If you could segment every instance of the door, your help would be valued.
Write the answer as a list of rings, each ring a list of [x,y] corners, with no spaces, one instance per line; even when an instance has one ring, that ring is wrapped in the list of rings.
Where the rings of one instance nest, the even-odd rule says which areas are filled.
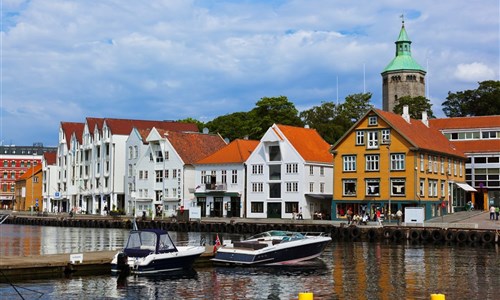
[[[281,218],[281,203],[268,203],[267,208],[267,218]]]

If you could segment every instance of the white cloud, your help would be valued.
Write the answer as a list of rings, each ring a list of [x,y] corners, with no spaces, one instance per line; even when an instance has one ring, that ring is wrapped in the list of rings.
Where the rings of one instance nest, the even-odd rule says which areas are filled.
[[[486,80],[494,80],[495,74],[494,70],[493,70],[486,65],[478,62],[467,64],[459,64],[456,68],[454,75],[457,79],[466,82],[473,82],[475,83]]]

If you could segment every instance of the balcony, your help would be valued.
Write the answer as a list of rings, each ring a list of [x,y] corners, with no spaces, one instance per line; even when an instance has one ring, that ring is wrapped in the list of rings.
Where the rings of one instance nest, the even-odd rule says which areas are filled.
[[[223,192],[227,191],[227,183],[207,183],[209,184],[205,184],[205,191],[208,192]]]

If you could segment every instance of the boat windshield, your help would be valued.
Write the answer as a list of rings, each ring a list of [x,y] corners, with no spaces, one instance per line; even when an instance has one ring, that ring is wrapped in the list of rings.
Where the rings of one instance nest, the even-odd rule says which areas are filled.
[[[173,243],[168,234],[161,234],[160,237],[159,251],[168,251],[170,252],[176,249],[176,248]]]
[[[287,240],[294,239],[302,239],[306,237],[302,234],[297,232],[293,232],[277,230],[270,230],[272,231],[268,231],[260,233],[249,238],[247,239],[250,240],[266,238],[283,238],[287,237],[289,239]]]
[[[157,241],[157,237],[156,233],[152,232],[143,231],[140,231],[136,232],[132,232],[129,237],[126,247],[126,248],[133,249],[146,249],[155,250]]]

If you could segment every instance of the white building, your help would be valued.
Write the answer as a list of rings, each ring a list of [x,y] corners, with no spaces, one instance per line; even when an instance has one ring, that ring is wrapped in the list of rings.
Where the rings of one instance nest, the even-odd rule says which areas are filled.
[[[104,214],[108,211],[113,210],[126,211],[125,200],[126,148],[126,142],[133,127],[141,129],[157,127],[162,128],[168,128],[172,130],[198,130],[195,124],[180,123],[168,121],[155,121],[101,118],[86,118],[86,123],[72,123],[62,122],[59,132],[59,142],[57,158],[57,164],[59,172],[57,182],[57,190],[62,202],[68,203],[68,211],[74,207],[79,211],[95,214]]]
[[[321,214],[322,218],[329,218],[331,212],[333,185],[333,158],[329,151],[330,145],[313,129],[288,126],[274,124],[265,134],[256,148],[249,157],[247,161],[247,196],[246,209],[248,218],[292,218],[296,212],[302,212],[304,219],[310,219]]]
[[[218,135],[193,132],[177,132],[154,128],[150,130],[133,130],[128,139],[126,145],[128,152],[126,163],[128,171],[126,180],[128,186],[127,197],[129,204],[136,215],[157,216],[157,215],[170,216],[176,215],[178,211],[188,210],[194,199],[195,173],[193,163],[213,153],[226,145],[223,139]],[[146,142],[145,148],[139,144],[141,140]]]
[[[246,201],[246,166],[245,162],[259,143],[259,141],[237,139],[213,154],[199,161],[195,165],[195,180],[196,188],[195,192],[196,200],[196,205],[200,207],[201,217],[246,217],[245,205]]]
[[[56,198],[57,194],[57,187],[58,169],[56,163],[56,152],[47,152],[43,154],[42,163],[42,191],[43,205],[44,211],[50,212],[54,212],[54,208],[57,204]]]

